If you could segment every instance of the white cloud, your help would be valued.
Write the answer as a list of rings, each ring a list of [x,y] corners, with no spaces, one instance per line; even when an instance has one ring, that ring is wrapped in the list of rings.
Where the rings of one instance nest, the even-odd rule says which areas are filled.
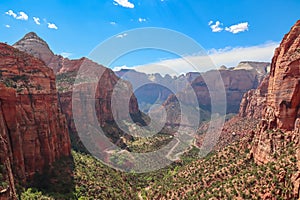
[[[116,25],[117,23],[113,21],[109,23],[112,25]]]
[[[11,10],[10,10],[6,12],[5,13],[5,14],[13,17],[14,18],[18,17],[16,16],[18,15]]]
[[[244,61],[260,61],[271,62],[274,52],[275,48],[280,44],[276,42],[270,42],[265,44],[255,46],[245,47],[227,47],[223,49],[212,49],[208,51],[208,56],[199,55],[191,56],[187,56],[182,58],[165,60],[159,62],[142,65],[139,66],[129,67],[124,66],[115,68],[119,70],[123,68],[128,69],[134,69],[138,71],[151,74],[152,73],[159,73],[163,75],[167,74],[174,75],[195,71],[200,71],[197,70],[186,61],[188,61],[191,63],[196,64],[198,68],[202,72],[218,68],[222,65],[229,67],[233,67],[237,66],[239,62]]]
[[[214,23],[213,25],[213,21],[210,21],[209,24],[212,31],[213,32],[220,32],[224,29],[221,27],[219,27],[223,24],[219,21],[216,21],[215,25]]]
[[[129,34],[126,33],[122,33],[124,34],[120,34],[115,37],[119,38],[123,38],[127,36]]]
[[[134,4],[130,2],[127,0],[114,0],[114,5],[119,5],[126,8],[132,8],[130,9],[134,8]]]
[[[212,20],[208,22],[209,27],[212,23],[213,25],[213,21]]]
[[[28,19],[28,15],[24,12],[20,11],[22,12],[19,12],[19,15],[15,18],[19,20],[23,20],[27,21]]]
[[[144,18],[139,18],[138,21],[141,22],[146,22],[146,19]]]
[[[58,27],[53,23],[48,23],[48,28],[52,29],[56,29],[57,31]]]
[[[121,66],[117,66],[113,68],[113,71],[120,71],[122,69],[133,69],[130,67],[128,67],[125,65]]]
[[[28,16],[25,12],[21,11],[18,13],[18,16],[14,11],[10,10],[6,12],[5,13],[5,14],[11,16],[16,19],[21,20],[26,20],[24,21],[28,20]]]
[[[12,26],[8,25],[5,25],[6,28],[10,28]]]
[[[36,17],[33,17],[34,22],[38,25],[42,24],[40,22],[40,18]]]
[[[233,25],[229,27],[226,27],[225,30],[234,34],[241,32],[248,31],[249,27],[249,26],[248,22],[244,22],[242,23],[238,23],[240,24]]]
[[[70,57],[72,54],[73,53],[66,52],[62,52],[61,55],[62,56],[66,58]]]

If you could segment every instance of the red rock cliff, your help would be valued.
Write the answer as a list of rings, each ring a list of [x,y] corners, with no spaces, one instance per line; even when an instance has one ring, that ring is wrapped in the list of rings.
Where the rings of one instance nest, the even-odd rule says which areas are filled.
[[[83,65],[89,65],[89,67],[95,69],[97,68],[99,72],[103,72],[103,74],[97,85],[97,91],[95,95],[95,105],[97,117],[101,126],[110,125],[114,120],[111,107],[111,97],[115,86],[118,81],[122,82],[122,86],[121,93],[126,94],[132,93],[132,88],[130,83],[122,80],[115,75],[113,71],[86,58],[84,58],[73,60],[56,55],[51,51],[47,43],[35,34],[32,32],[27,34],[19,41],[15,44],[13,46],[34,56],[44,61],[47,66],[53,69],[56,75],[57,86],[59,93],[59,98],[63,112],[66,116],[72,139],[75,137],[76,143],[78,142],[77,131],[73,120],[72,105],[72,94],[73,86],[78,70]],[[135,116],[140,116],[137,100],[134,95],[133,95],[128,106],[129,106],[129,113]],[[83,84],[81,88],[85,93],[88,87]],[[123,95],[119,95],[121,99]],[[86,105],[80,105],[83,107]],[[94,118],[89,120],[95,120]]]
[[[7,45],[0,43],[0,100],[1,104],[0,108],[2,112],[4,123],[7,126],[0,129],[6,129],[10,139],[10,143],[12,154],[12,163],[14,175],[21,181],[25,181],[32,178],[36,172],[42,172],[45,167],[49,166],[58,159],[65,156],[70,156],[70,141],[65,116],[62,114],[58,105],[58,99],[55,82],[55,77],[52,69],[46,67],[44,63],[38,59]]]
[[[261,119],[262,115],[262,110],[266,107],[267,95],[268,90],[269,76],[267,76],[260,84],[257,89],[252,89],[245,93],[241,101],[239,113],[240,118],[241,117],[248,117],[256,119]]]
[[[272,61],[267,93],[266,104],[262,114],[262,118],[259,127],[260,130],[255,134],[254,140],[251,152],[252,152],[255,162],[259,164],[263,164],[272,161],[276,161],[276,154],[280,154],[281,150],[286,148],[292,144],[295,150],[296,160],[296,165],[298,169],[294,174],[291,180],[294,186],[294,195],[297,200],[300,196],[300,126],[300,47],[300,19],[291,29],[289,33],[285,35],[280,45],[276,50]]]
[[[269,83],[268,89],[267,104],[267,108],[266,112],[265,117],[269,117],[266,115],[274,115],[274,125],[278,128],[289,130],[293,129],[296,118],[300,116],[299,110],[300,98],[300,21],[298,21],[292,28],[289,33],[285,35],[278,49],[276,49],[275,54],[272,60]]]
[[[15,199],[17,198],[15,186],[13,173],[12,170],[12,161],[13,159],[11,145],[10,136],[9,138],[8,130],[2,109],[0,109],[0,195],[0,199]],[[1,102],[0,103],[0,108],[2,107]]]

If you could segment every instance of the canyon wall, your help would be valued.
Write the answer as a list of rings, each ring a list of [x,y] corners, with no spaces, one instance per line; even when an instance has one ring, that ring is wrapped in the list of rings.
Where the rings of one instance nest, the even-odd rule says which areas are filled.
[[[265,100],[255,99],[264,102],[264,106],[259,107],[262,111],[261,118],[259,125],[259,131],[255,135],[251,152],[256,163],[261,164],[265,164],[272,161],[276,161],[277,156],[281,154],[282,149],[292,148],[295,150],[296,160],[296,165],[298,169],[291,178],[294,185],[294,194],[298,199],[300,195],[300,133],[299,129],[300,125],[300,19],[291,29],[289,33],[285,35],[280,45],[276,50],[272,61],[269,80],[265,80],[268,84],[267,91],[265,91],[265,84],[261,89],[263,88],[263,92],[259,91],[255,91],[254,94],[258,93],[263,99],[263,94],[267,93]],[[241,105],[241,116],[251,116],[251,105]],[[256,99],[255,94],[252,98]]]
[[[0,101],[2,140],[7,145],[2,147],[2,151],[7,152],[3,154],[7,158],[1,158],[1,163],[10,161],[13,173],[16,179],[22,183],[33,178],[34,174],[42,172],[53,163],[61,158],[70,156],[71,152],[70,141],[65,117],[60,110],[55,81],[55,76],[51,68],[46,67],[44,63],[38,59],[30,55],[0,42]]]

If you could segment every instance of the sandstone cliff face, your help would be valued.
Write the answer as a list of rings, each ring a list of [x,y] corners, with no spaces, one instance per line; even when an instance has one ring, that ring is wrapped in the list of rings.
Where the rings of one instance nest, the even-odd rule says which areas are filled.
[[[272,161],[276,161],[276,155],[280,154],[281,149],[287,148],[292,143],[296,152],[298,172],[291,178],[294,185],[294,194],[297,199],[300,195],[300,162],[299,157],[300,153],[299,149],[300,145],[299,141],[300,103],[300,21],[298,21],[285,36],[279,47],[276,49],[275,54],[272,60],[270,75],[268,84],[266,105],[264,107],[261,121],[259,125],[260,130],[256,134],[254,140],[254,144],[252,148],[252,153],[255,161],[260,164]]]
[[[0,199],[15,199],[17,198],[15,186],[13,173],[12,170],[12,161],[13,159],[12,154],[10,137],[9,136],[7,127],[2,110],[1,108],[0,111]],[[0,103],[0,107],[2,107],[1,102]]]
[[[224,82],[225,89],[227,102],[227,113],[237,113],[239,108],[240,103],[244,94],[248,91],[256,88],[267,73],[267,68],[269,65],[269,63],[241,62],[236,68],[223,70],[219,70],[219,71]],[[208,85],[204,81],[202,77],[198,77],[192,82],[192,86],[196,93],[201,106],[202,105],[205,105],[206,107],[210,107],[210,97],[209,92],[206,85]],[[218,86],[213,84],[214,82],[214,77],[212,76],[213,72],[205,72],[202,76],[208,77],[208,80],[211,81],[210,85],[213,85],[213,88],[218,88]]]
[[[266,107],[267,95],[268,90],[269,76],[267,76],[260,84],[258,88],[256,89],[252,89],[245,93],[241,101],[239,112],[239,116],[242,117],[252,118],[257,119],[261,119],[262,115],[262,110]]]
[[[6,127],[1,127],[1,129],[6,129],[9,136],[12,159],[11,161],[15,177],[22,182],[31,179],[36,172],[42,172],[47,167],[60,158],[66,156],[70,156],[70,141],[65,117],[60,110],[58,103],[58,99],[55,82],[55,77],[53,71],[49,68],[41,61],[27,54],[7,45],[0,43],[0,95],[1,109]]]
[[[78,143],[79,141],[76,128],[73,120],[72,105],[72,99],[73,85],[80,67],[85,66],[89,66],[86,68],[99,69],[96,71],[103,73],[97,85],[97,91],[94,98],[96,105],[90,109],[96,108],[97,119],[101,126],[111,126],[114,120],[111,107],[111,97],[115,86],[119,81],[123,87],[121,89],[121,94],[129,94],[133,90],[129,82],[124,81],[116,76],[113,71],[86,58],[83,58],[75,60],[70,60],[61,56],[54,55],[45,41],[44,41],[34,33],[29,33],[13,46],[19,49],[26,52],[40,59],[45,62],[46,66],[53,69],[56,75],[57,86],[59,93],[59,99],[62,111],[66,116],[73,143]],[[128,106],[130,114],[139,117],[140,113],[138,106],[137,100],[134,95],[133,95]],[[82,84],[81,90],[86,93],[88,89],[88,85]],[[85,107],[84,103],[79,107]],[[82,80],[83,84],[86,80]],[[120,96],[122,99],[122,95],[118,95]],[[118,116],[121,118],[124,116]],[[93,121],[94,119],[88,119]]]

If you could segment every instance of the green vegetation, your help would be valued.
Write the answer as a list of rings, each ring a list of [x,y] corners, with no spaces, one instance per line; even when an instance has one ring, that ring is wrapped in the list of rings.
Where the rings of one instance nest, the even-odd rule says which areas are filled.
[[[250,155],[248,147],[247,139],[233,144],[218,152],[210,154],[205,158],[191,163],[180,168],[174,176],[170,176],[165,179],[153,183],[145,190],[143,195],[151,199],[161,198],[166,199],[175,199],[180,196],[183,200],[192,198],[199,199],[230,199],[234,198],[251,199],[262,199],[264,194],[268,194],[273,198],[278,199],[282,198],[287,199],[292,199],[293,186],[291,182],[291,177],[297,170],[296,164],[292,162],[295,161],[295,154],[290,151],[295,148],[292,144],[287,148],[282,150],[281,158],[276,163],[271,162],[266,165],[256,165]]]
[[[264,198],[277,199],[293,199],[292,192],[294,188],[290,178],[297,172],[295,144],[291,143],[286,145],[284,149],[280,149],[276,155],[277,161],[262,165],[256,165],[251,155],[249,139],[248,135],[239,141],[233,143],[218,151],[212,152],[202,159],[198,159],[199,151],[197,148],[192,148],[187,152],[182,155],[181,160],[157,171],[141,174],[133,173],[125,173],[111,168],[105,165],[90,155],[73,151],[73,160],[69,159],[64,159],[57,163],[49,173],[38,176],[34,181],[39,185],[30,185],[29,187],[38,189],[28,189],[21,194],[21,197],[30,197],[37,199],[130,199],[233,199],[260,199]],[[129,147],[133,151],[146,152],[159,147],[161,141],[168,141],[161,138],[168,136],[162,134],[145,145],[144,139],[132,140]],[[270,131],[269,134],[283,134],[282,132],[274,131]]]
[[[7,173],[5,167],[2,165],[0,165],[0,191],[3,189],[7,188],[8,184],[6,179],[5,177]]]
[[[35,189],[29,188],[27,190],[22,193],[20,199],[25,200],[54,200],[53,198],[43,195],[42,192],[39,191]]]
[[[173,136],[172,135],[159,133],[152,137],[146,138],[134,138],[133,141],[129,141],[127,144],[128,147],[130,151],[135,152],[144,153],[148,152],[152,152],[168,144],[173,138]]]

